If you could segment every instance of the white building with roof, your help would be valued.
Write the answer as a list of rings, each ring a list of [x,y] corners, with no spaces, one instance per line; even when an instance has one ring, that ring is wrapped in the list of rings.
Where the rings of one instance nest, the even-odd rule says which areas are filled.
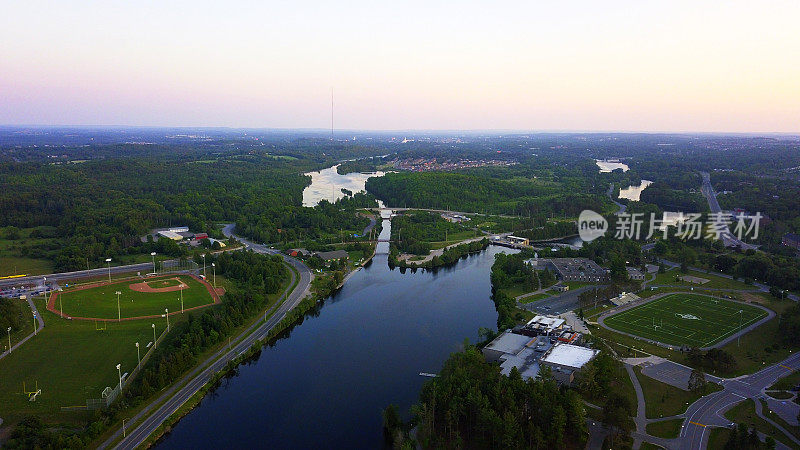
[[[579,371],[597,355],[600,351],[595,349],[569,344],[560,344],[555,346],[541,359],[540,363],[550,367],[555,379],[560,382],[568,384],[574,380],[574,373]]]

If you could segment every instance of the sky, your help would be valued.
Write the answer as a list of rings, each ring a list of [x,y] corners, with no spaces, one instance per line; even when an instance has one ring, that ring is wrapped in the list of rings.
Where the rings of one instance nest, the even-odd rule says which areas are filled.
[[[436,129],[463,130],[800,132],[800,3],[796,1],[577,1],[328,1],[76,1],[0,0],[0,125],[217,126],[279,128],[330,128],[332,88],[334,93],[334,124],[337,129],[383,130]]]

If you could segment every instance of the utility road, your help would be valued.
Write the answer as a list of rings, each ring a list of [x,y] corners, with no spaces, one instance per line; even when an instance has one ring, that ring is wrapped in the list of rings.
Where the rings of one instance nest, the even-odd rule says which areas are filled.
[[[292,265],[300,275],[297,285],[292,289],[296,276],[292,271],[292,280],[277,307],[273,307],[274,313],[266,322],[256,322],[237,336],[236,340],[245,335],[243,339],[231,348],[226,347],[216,353],[177,383],[165,391],[153,404],[128,421],[136,424],[115,447],[121,449],[133,449],[140,445],[182,405],[204,386],[208,381],[230,361],[247,350],[258,340],[267,336],[268,332],[282,320],[288,312],[300,303],[310,292],[310,286],[314,274],[300,261],[285,255],[281,255],[287,263]],[[265,246],[253,243],[233,235],[233,224],[226,226],[223,231],[227,237],[234,237],[245,245],[245,247],[258,253],[271,254],[280,253]],[[120,429],[100,447],[106,448],[124,433]]]

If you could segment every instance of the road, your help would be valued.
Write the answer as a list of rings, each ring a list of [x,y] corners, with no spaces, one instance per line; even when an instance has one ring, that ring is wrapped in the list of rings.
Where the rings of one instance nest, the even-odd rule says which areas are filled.
[[[627,205],[621,203],[617,201],[613,198],[614,184],[610,183],[607,193],[608,198],[616,205],[617,205],[619,209],[616,214],[622,214],[626,211]]]
[[[109,268],[101,268],[77,271],[56,273],[43,275],[36,275],[10,279],[4,280],[0,280],[0,287],[9,286],[15,286],[33,283],[39,284],[43,282],[43,278],[47,278],[47,282],[63,281],[81,278],[98,277],[107,276],[109,273]],[[126,273],[138,271],[143,272],[152,272],[153,266],[152,262],[110,267],[110,274]]]
[[[33,317],[35,317],[37,322],[36,326],[36,330],[15,344],[12,345],[10,349],[0,354],[0,360],[12,352],[30,339],[43,329],[45,325],[44,322],[35,305],[32,298],[29,296],[27,299],[28,304],[32,312]],[[0,330],[1,331],[7,331],[5,330]]]
[[[780,363],[766,368],[752,375],[731,379],[718,379],[714,377],[706,376],[708,380],[720,383],[725,390],[706,396],[689,406],[685,414],[685,420],[679,437],[680,449],[691,449],[706,448],[708,440],[708,427],[727,427],[731,422],[724,417],[724,413],[738,403],[751,398],[755,400],[759,412],[760,398],[767,400],[769,408],[789,423],[796,423],[797,414],[800,406],[792,402],[784,402],[770,398],[764,394],[764,390],[781,378],[800,368],[800,353],[795,353]],[[800,446],[800,441],[793,437],[785,436],[773,436],[777,440],[787,442],[792,441],[795,445]],[[758,415],[780,429],[782,428],[761,414]]]
[[[716,193],[713,188],[710,181],[710,174],[707,172],[700,172],[703,180],[701,191],[708,201],[709,207],[712,213],[719,213],[722,211],[717,199]],[[728,247],[739,247],[743,250],[752,249],[757,249],[757,246],[745,243],[734,236],[730,231],[728,226],[724,224],[716,224],[715,226],[718,230],[725,246]]]
[[[285,261],[296,269],[300,275],[297,285],[292,291],[288,292],[296,277],[292,271],[292,284],[283,295],[284,300],[276,307],[270,308],[275,311],[267,321],[259,325],[259,322],[253,324],[240,334],[237,339],[243,335],[248,335],[230,349],[226,347],[211,356],[201,365],[170,388],[155,401],[153,405],[162,404],[156,408],[148,407],[128,421],[136,422],[146,416],[135,428],[128,430],[127,435],[114,447],[121,449],[132,449],[141,444],[182,405],[206,384],[218,372],[230,361],[247,350],[258,340],[265,338],[270,330],[280,322],[290,310],[296,306],[309,294],[313,274],[301,261],[282,254]],[[245,245],[245,247],[258,253],[271,254],[281,254],[275,250],[248,241],[233,234],[233,224],[225,226],[223,230],[226,236],[234,237]],[[120,437],[123,430],[119,430],[99,447],[105,448]]]
[[[538,314],[553,315],[559,315],[568,311],[571,311],[579,307],[579,294],[585,291],[599,286],[590,285],[546,298],[528,303],[517,302],[517,306]]]

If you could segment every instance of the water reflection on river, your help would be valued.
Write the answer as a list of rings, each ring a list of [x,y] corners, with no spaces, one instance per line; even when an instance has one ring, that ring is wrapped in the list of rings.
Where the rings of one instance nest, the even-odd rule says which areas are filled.
[[[652,181],[648,180],[641,180],[641,183],[637,186],[630,186],[626,188],[620,190],[619,194],[619,198],[627,199],[633,201],[639,201],[642,192],[645,188],[653,183]]]
[[[344,188],[354,193],[364,191],[366,180],[371,177],[382,177],[386,172],[377,171],[379,172],[363,173],[357,172],[341,175],[337,173],[337,165],[317,172],[311,172],[304,174],[312,177],[312,184],[303,190],[303,206],[310,207],[315,206],[323,199],[333,202],[345,196],[340,189]]]
[[[383,445],[381,409],[393,402],[404,412],[417,400],[422,385],[428,378],[420,377],[419,372],[437,372],[450,353],[461,349],[464,339],[477,341],[479,327],[495,328],[497,315],[491,298],[490,269],[496,253],[517,251],[493,246],[482,252],[468,256],[451,267],[433,271],[389,270],[386,255],[377,255],[371,264],[352,276],[340,291],[327,299],[316,317],[309,317],[286,338],[265,349],[257,360],[239,368],[239,375],[227,381],[180,422],[158,446],[164,448],[379,448]],[[390,221],[384,220],[381,237],[389,237]]]

